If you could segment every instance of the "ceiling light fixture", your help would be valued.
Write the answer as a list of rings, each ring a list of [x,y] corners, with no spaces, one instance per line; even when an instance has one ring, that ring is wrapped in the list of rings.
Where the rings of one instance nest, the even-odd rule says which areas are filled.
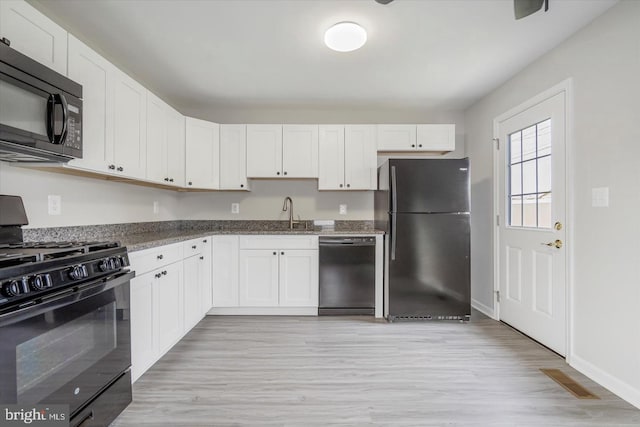
[[[340,52],[348,52],[356,50],[362,47],[365,43],[367,39],[367,34],[365,29],[356,23],[352,22],[341,22],[332,26],[325,32],[324,41],[327,46],[331,49]]]

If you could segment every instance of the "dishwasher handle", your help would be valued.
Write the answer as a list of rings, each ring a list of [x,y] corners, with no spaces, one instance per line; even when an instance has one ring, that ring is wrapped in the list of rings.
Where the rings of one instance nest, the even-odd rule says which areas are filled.
[[[367,237],[363,238],[319,238],[319,246],[329,246],[333,247],[346,246],[350,247],[361,246],[375,246],[376,242],[374,237]]]

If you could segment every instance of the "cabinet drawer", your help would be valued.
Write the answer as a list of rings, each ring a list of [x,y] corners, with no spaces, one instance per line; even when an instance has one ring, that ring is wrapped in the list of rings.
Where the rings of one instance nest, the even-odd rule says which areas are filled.
[[[240,249],[318,249],[318,235],[270,235],[268,236],[240,236]]]
[[[201,254],[205,248],[210,246],[210,237],[204,237],[190,240],[183,243],[183,251],[184,259],[194,255]]]
[[[136,252],[132,252],[129,256],[132,270],[135,270],[137,275],[140,275],[160,267],[182,260],[183,256],[181,243],[173,244]]]

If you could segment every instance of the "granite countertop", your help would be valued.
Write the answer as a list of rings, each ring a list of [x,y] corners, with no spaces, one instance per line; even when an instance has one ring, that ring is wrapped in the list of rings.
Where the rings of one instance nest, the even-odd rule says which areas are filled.
[[[356,235],[363,236],[381,234],[385,233],[379,230],[358,230],[351,229],[323,230],[316,229],[302,230],[291,230],[287,229],[281,230],[269,230],[213,229],[211,230],[179,230],[156,232],[152,232],[123,236],[119,240],[122,246],[126,246],[129,251],[133,252],[188,240],[215,235],[320,235]]]
[[[186,220],[174,221],[79,226],[24,229],[25,241],[119,241],[121,245],[126,246],[129,252],[133,252],[188,240],[215,235],[352,235],[369,236],[385,233],[373,227],[373,221],[336,221],[335,228],[330,230],[314,228],[312,221],[305,221],[301,224],[297,224],[294,230],[289,230],[287,221],[261,221],[257,220],[247,221]]]

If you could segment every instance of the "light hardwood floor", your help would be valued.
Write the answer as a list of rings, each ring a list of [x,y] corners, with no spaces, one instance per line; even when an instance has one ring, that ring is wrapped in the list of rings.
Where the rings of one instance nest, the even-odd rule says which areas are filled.
[[[508,327],[481,315],[475,315],[469,324],[450,322],[399,322],[391,324],[366,317],[207,317],[139,380],[134,385],[134,401],[112,425],[117,426],[401,426],[640,426],[640,411],[572,369],[560,357]],[[560,368],[602,400],[579,400],[540,372],[539,368]]]

